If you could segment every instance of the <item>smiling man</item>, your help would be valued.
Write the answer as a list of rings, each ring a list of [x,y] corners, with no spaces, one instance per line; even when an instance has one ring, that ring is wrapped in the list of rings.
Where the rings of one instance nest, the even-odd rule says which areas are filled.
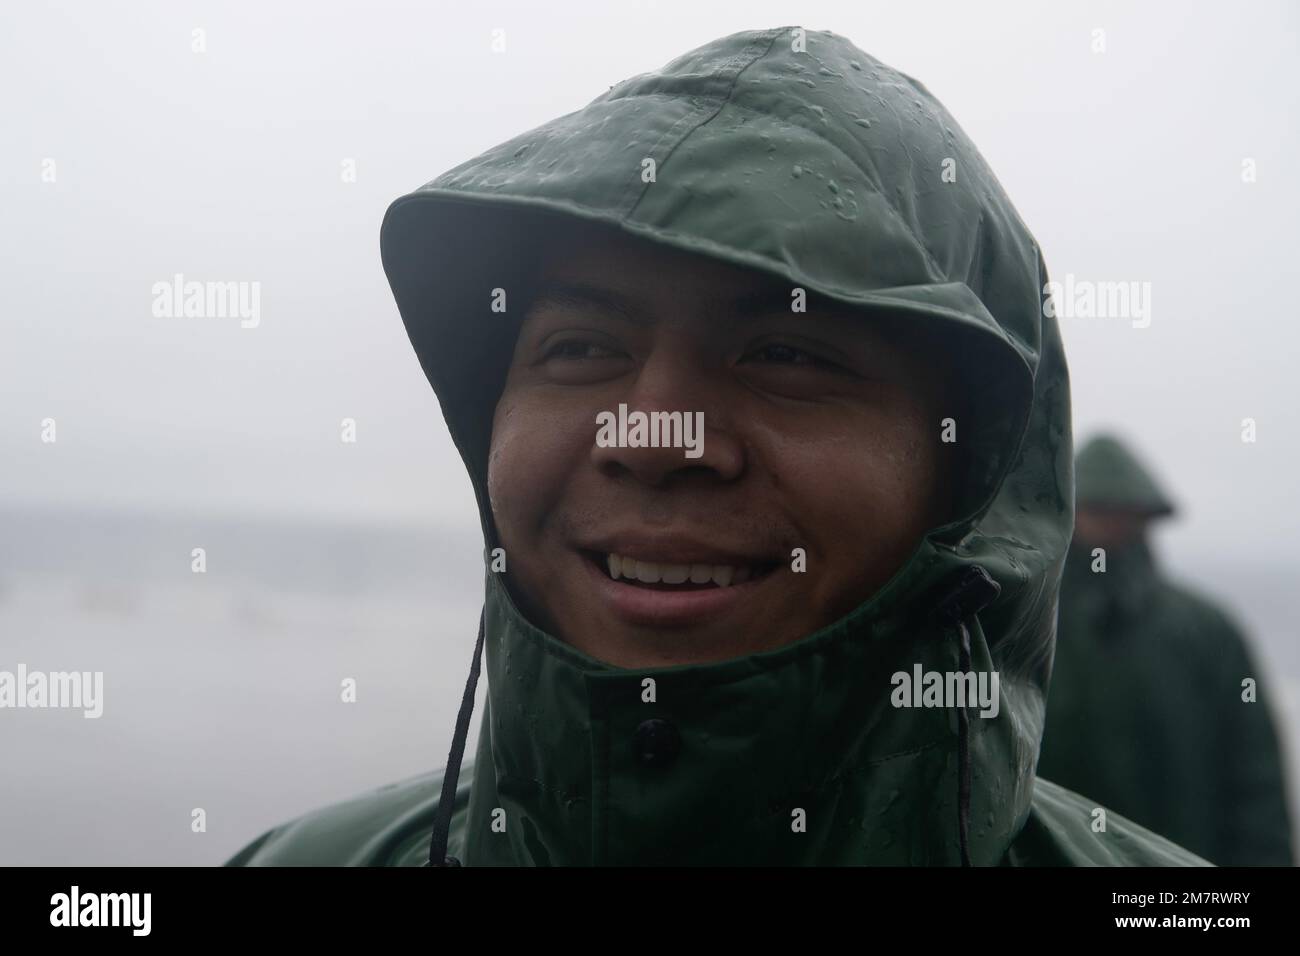
[[[409,335],[470,474],[485,539],[486,605],[447,768],[277,826],[236,855],[235,864],[624,865],[628,864],[1169,865],[1203,862],[1124,819],[1035,776],[1063,559],[1072,526],[1072,472],[1068,380],[1056,323],[1043,309],[1047,273],[1038,247],[974,147],[926,89],[833,35],[789,27],[729,35],[614,87],[584,108],[501,144],[392,204],[382,228],[383,261]],[[681,440],[609,439],[609,415],[682,415]],[[489,680],[476,757],[461,768],[481,657]],[[686,416],[703,427],[686,454]]]
[[[529,618],[591,657],[625,668],[719,661],[788,644],[848,613],[894,574],[926,530],[943,519],[949,445],[938,442],[943,378],[922,349],[888,324],[814,297],[806,312],[792,312],[790,286],[741,269],[592,226],[560,239],[549,256],[522,323],[494,421],[488,484],[496,528],[511,563],[507,580]],[[674,448],[593,443],[593,423],[618,407],[698,415],[705,425],[698,458]],[[800,553],[814,556],[794,571]]]

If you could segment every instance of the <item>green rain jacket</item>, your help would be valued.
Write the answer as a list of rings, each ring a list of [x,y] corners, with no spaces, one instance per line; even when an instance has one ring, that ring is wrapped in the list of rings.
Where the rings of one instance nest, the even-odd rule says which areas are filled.
[[[458,166],[390,206],[380,234],[384,266],[415,351],[438,398],[475,490],[488,554],[496,539],[484,481],[491,418],[515,329],[492,305],[494,289],[522,290],[533,255],[559,221],[604,223],[649,241],[767,273],[850,305],[927,325],[959,360],[957,440],[966,457],[953,519],[928,533],[888,585],[838,622],[780,649],[726,662],[638,671],[618,669],[585,656],[526,620],[486,561],[483,636],[488,687],[477,752],[456,789],[447,852],[464,865],[785,864],[953,865],[962,861],[962,826],[973,865],[1203,864],[1202,860],[1116,815],[1094,831],[1094,802],[1034,777],[1053,647],[1058,577],[1072,526],[1072,451],[1067,370],[1055,321],[1042,316],[1046,270],[1038,247],[981,156],[927,89],[831,33],[782,28],[728,35],[617,85],[588,104]],[[398,784],[277,827],[235,855],[234,864],[422,864],[429,858],[441,773]],[[1001,673],[998,716],[965,718],[950,708],[893,708],[891,674],[958,670],[965,632],[974,671]],[[642,703],[641,680],[657,680],[657,703]],[[1001,588],[992,601],[984,573]],[[791,823],[803,810],[806,832]]]
[[[1235,624],[1212,603],[1164,579],[1145,541],[1104,551],[1105,572],[1090,546],[1076,541],[1069,551],[1062,583],[1057,648],[1040,771],[1065,785],[1073,787],[1219,865],[1290,865],[1293,857],[1284,772],[1266,684]],[[1174,505],[1132,455],[1111,437],[1100,437],[1078,453],[1077,503],[1159,515],[1173,514]],[[1246,678],[1255,681],[1253,702],[1244,700]]]

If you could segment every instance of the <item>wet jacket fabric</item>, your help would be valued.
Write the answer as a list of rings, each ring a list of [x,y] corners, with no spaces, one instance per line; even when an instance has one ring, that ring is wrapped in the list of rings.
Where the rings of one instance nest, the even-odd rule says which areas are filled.
[[[613,87],[584,107],[489,150],[392,204],[381,229],[382,259],[412,344],[439,401],[476,493],[487,555],[497,544],[485,483],[491,418],[515,329],[492,305],[494,289],[524,295],[535,253],[559,222],[600,222],[651,242],[763,272],[838,301],[932,329],[960,367],[954,415],[963,461],[952,518],[926,535],[890,582],[845,617],[778,650],[705,665],[627,671],[590,658],[528,621],[485,559],[484,660],[488,686],[476,753],[448,760],[447,843],[431,839],[443,773],[422,777],[304,817],[265,834],[230,861],[243,864],[379,864],[544,865],[846,864],[951,865],[1198,864],[1200,859],[1116,816],[1100,833],[1092,828],[1094,803],[1034,776],[1052,653],[1058,577],[1072,526],[1072,456],[1068,377],[1056,321],[1043,316],[1044,263],[1038,247],[974,146],[929,91],[833,34],[782,28],[729,35]],[[943,707],[897,708],[890,704],[891,674],[923,671],[1000,673],[1001,697],[995,718]],[[641,681],[657,681],[656,702],[643,703]]]
[[[1076,541],[1069,552],[1062,584],[1057,646],[1040,772],[1065,785],[1086,792],[1102,806],[1121,813],[1218,865],[1291,865],[1293,853],[1284,771],[1268,685],[1236,625],[1215,604],[1165,579],[1144,540],[1120,549],[1106,548],[1104,573],[1091,547]],[[1152,495],[1155,483],[1126,451],[1124,468],[1094,469],[1099,460],[1111,464],[1118,460],[1109,442],[1080,452],[1079,501],[1140,510],[1165,497]],[[1245,679],[1254,680],[1254,701],[1243,700]]]

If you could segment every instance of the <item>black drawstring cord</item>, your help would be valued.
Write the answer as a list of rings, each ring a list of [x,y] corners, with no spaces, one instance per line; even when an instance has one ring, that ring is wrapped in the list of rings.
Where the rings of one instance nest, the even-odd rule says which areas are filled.
[[[485,609],[481,612],[477,639],[471,668],[461,705],[445,772],[440,799],[435,815],[428,862],[424,865],[432,867],[457,867],[462,864],[454,857],[446,856],[449,834],[460,770],[473,709],[476,687],[480,672],[480,663],[485,634]]]
[[[969,752],[969,717],[965,706],[957,710],[958,730],[958,832],[962,867],[971,867],[969,849],[969,825],[971,782],[971,768]],[[971,665],[970,636],[964,620],[958,619],[960,641],[959,648],[959,670],[963,675],[969,672]]]
[[[939,603],[938,613],[943,623],[957,629],[959,640],[959,668],[963,676],[971,670],[971,640],[966,621],[994,600],[1000,592],[1000,587],[982,566],[972,565],[961,572],[949,593]],[[958,733],[958,833],[961,863],[962,867],[970,867],[969,827],[971,794],[971,765],[969,749],[970,726],[966,706],[957,709]]]

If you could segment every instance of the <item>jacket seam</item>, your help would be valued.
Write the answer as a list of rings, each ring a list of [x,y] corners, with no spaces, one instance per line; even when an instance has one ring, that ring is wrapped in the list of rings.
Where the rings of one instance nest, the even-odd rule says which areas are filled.
[[[691,128],[668,150],[660,165],[666,166],[676,152],[693,134],[719,116],[731,101],[741,76],[753,65],[768,55],[783,31],[774,30],[767,45],[762,51],[752,54],[748,62],[736,72],[729,87],[712,113]],[[631,218],[648,192],[651,183],[646,183],[640,193],[621,218],[625,221]],[[730,60],[729,67],[738,65],[743,61],[744,55],[738,55]],[[656,142],[655,149],[672,133],[678,124],[674,124],[673,128]]]

